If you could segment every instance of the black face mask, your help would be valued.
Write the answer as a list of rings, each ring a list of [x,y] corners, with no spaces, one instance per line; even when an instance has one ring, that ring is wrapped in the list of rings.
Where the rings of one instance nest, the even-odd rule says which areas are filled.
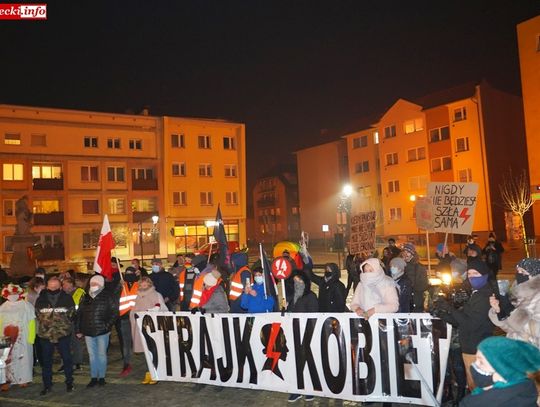
[[[332,272],[330,271],[325,271],[324,276],[326,277],[324,278],[330,279],[328,278],[332,277]]]
[[[57,295],[60,294],[61,290],[59,289],[55,290],[51,290],[49,289],[47,290],[49,294],[53,295]]]
[[[488,387],[493,385],[493,373],[489,373],[485,372],[482,371],[477,368],[475,363],[474,363],[470,365],[470,370],[473,380],[477,387],[483,388]]]
[[[124,276],[124,280],[127,282],[132,283],[137,281],[138,280],[138,276],[135,274],[129,273]]]
[[[529,276],[522,274],[518,272],[517,272],[515,276],[515,277],[517,284],[520,284],[525,282],[529,280]]]

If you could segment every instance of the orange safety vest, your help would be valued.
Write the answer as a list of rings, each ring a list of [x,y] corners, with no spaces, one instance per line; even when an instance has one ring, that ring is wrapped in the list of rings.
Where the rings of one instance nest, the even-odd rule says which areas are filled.
[[[184,297],[184,290],[186,274],[186,270],[185,269],[181,271],[178,277],[179,287],[180,290],[179,301],[183,301]]]
[[[204,276],[205,275],[199,274],[196,278],[193,284],[193,290],[189,308],[191,309],[199,307],[200,302],[203,290]]]
[[[238,271],[234,273],[230,281],[230,289],[228,298],[232,301],[237,300],[241,295],[244,289],[244,282],[241,278],[242,272],[246,270],[249,271],[249,268],[246,266],[242,266]],[[253,282],[252,276],[250,274],[250,286]]]
[[[138,282],[133,283],[131,290],[126,282],[125,282],[124,285],[119,302],[119,312],[120,316],[122,316],[129,312],[133,309],[138,294],[139,284]]]

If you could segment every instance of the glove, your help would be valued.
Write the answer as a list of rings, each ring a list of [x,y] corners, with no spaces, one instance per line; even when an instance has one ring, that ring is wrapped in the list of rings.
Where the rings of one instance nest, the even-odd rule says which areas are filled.
[[[200,311],[202,315],[204,315],[206,311],[204,308],[200,308]]]
[[[192,309],[191,312],[192,314],[196,314],[199,310],[199,309],[200,308],[196,307]]]

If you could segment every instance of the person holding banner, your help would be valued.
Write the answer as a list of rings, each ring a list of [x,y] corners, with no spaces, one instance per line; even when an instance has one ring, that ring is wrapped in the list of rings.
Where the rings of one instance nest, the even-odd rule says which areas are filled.
[[[246,286],[241,298],[241,307],[247,310],[248,313],[257,313],[272,312],[274,309],[275,301],[273,295],[265,295],[263,268],[261,267],[255,267],[253,270],[254,284],[250,286]]]
[[[369,258],[360,265],[361,274],[360,275],[360,282],[354,293],[353,299],[351,303],[351,310],[361,317],[368,318],[376,313],[393,313],[398,311],[399,307],[399,301],[396,287],[393,279],[385,274],[380,262],[378,258]]]
[[[337,264],[333,263],[327,263],[325,266],[325,270],[324,277],[320,277],[313,273],[313,265],[311,257],[306,257],[309,259],[306,263],[303,271],[311,281],[319,286],[319,312],[344,312],[348,311],[346,304],[346,286],[340,281],[341,273]]]
[[[536,386],[540,386],[540,350],[534,346],[525,342],[502,337],[491,337],[484,340],[479,344],[474,363],[471,366],[471,373],[477,386],[475,390],[460,403],[460,407],[505,407],[509,406],[522,407],[533,407],[537,406],[538,391]]]
[[[410,243],[404,243],[401,256],[407,264],[405,268],[405,274],[413,284],[413,307],[410,312],[424,312],[424,292],[428,290],[429,284],[425,267],[420,264],[418,260],[418,256],[414,244]]]
[[[222,284],[221,274],[216,270],[205,274],[203,278],[203,290],[199,306],[204,312],[215,313],[225,313],[229,312],[229,305]]]

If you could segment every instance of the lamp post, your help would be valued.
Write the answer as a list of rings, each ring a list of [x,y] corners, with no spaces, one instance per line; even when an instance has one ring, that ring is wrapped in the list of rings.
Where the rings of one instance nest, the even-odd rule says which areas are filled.
[[[158,254],[158,242],[157,237],[159,228],[158,230],[159,215],[153,215],[152,218],[153,226],[152,231],[154,238],[154,259],[156,258],[156,254]]]
[[[350,222],[351,202],[351,197],[353,192],[353,188],[349,183],[343,186],[340,196],[340,200],[338,206],[338,225],[342,234],[343,238],[343,242],[345,247],[341,248],[338,252],[338,263],[341,264],[341,256],[340,252],[344,250],[344,249],[348,244],[349,235],[348,230]]]
[[[140,253],[141,257],[141,261],[140,263],[142,268],[143,266],[144,257],[143,252],[143,230],[142,221],[138,224],[139,228],[138,232],[139,232]]]

